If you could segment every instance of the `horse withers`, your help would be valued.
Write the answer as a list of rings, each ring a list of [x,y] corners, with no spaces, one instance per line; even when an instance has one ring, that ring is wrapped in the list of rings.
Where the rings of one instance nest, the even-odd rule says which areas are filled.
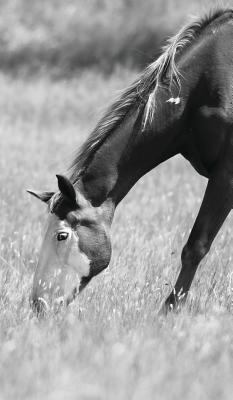
[[[49,214],[47,231],[43,242],[33,283],[32,302],[38,312],[64,304],[69,304],[93,277],[108,266],[111,255],[110,228],[116,207],[132,187],[142,176],[162,162],[177,154],[183,155],[200,174],[208,178],[207,188],[197,217],[188,240],[183,249],[181,256],[182,267],[175,286],[163,306],[163,311],[177,308],[185,300],[199,263],[208,252],[215,237],[232,207],[233,195],[233,60],[233,9],[219,9],[210,14],[184,27],[171,39],[159,58],[149,65],[139,78],[135,81],[109,109],[84,144],[73,162],[69,178],[58,175],[58,192],[32,193],[48,205]]]

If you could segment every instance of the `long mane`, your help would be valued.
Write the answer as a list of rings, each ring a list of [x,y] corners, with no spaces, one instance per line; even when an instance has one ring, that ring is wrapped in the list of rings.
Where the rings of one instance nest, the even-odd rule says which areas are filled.
[[[142,122],[142,128],[152,121],[156,107],[157,95],[158,88],[162,85],[177,85],[178,91],[180,88],[180,74],[176,64],[178,59],[193,43],[197,41],[201,34],[208,28],[214,24],[220,25],[230,19],[233,19],[233,9],[226,9],[218,8],[201,18],[195,20],[181,28],[179,32],[168,40],[166,45],[162,50],[162,54],[144,70],[137,80],[123,92],[119,99],[112,104],[83,145],[71,165],[71,174],[70,179],[74,185],[85,171],[96,152],[104,142],[124,119],[129,111],[140,106],[144,106],[144,114]]]

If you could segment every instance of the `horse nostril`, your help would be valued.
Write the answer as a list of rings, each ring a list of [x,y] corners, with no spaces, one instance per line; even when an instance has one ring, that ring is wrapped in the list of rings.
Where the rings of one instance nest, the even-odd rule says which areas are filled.
[[[47,313],[49,309],[48,303],[46,302],[44,298],[40,297],[36,298],[31,301],[31,305],[33,310],[37,315],[38,316],[45,316]]]

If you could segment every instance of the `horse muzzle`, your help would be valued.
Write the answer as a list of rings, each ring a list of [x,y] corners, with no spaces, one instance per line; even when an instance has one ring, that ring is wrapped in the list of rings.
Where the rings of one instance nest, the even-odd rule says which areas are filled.
[[[60,276],[60,280],[56,279],[53,281],[50,279],[42,280],[44,279],[35,280],[33,284],[33,288],[31,296],[30,301],[32,308],[37,315],[44,316],[50,313],[57,313],[74,301],[79,292],[80,286],[80,280],[76,273],[69,272],[63,276]]]

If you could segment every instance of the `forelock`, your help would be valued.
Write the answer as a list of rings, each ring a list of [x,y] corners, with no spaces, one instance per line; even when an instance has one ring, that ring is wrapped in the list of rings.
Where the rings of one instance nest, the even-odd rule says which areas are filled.
[[[64,220],[69,212],[74,211],[74,209],[69,201],[59,192],[58,192],[54,194],[50,200],[49,205],[49,211],[51,214],[55,214],[59,219]]]

